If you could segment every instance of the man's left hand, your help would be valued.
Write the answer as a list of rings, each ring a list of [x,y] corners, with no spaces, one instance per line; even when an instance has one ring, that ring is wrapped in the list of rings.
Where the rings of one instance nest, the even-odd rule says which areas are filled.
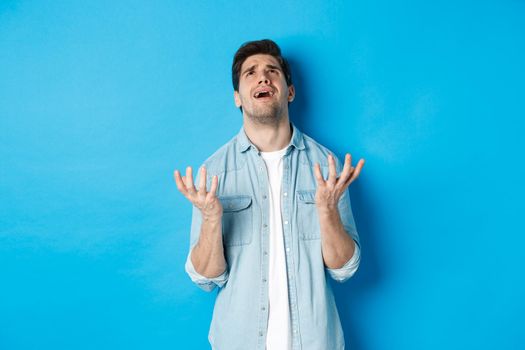
[[[339,177],[337,177],[335,161],[334,156],[330,154],[328,158],[329,173],[326,181],[321,172],[319,163],[316,163],[314,167],[314,172],[318,185],[315,199],[318,210],[332,210],[336,209],[340,198],[344,192],[352,182],[356,180],[360,173],[365,163],[364,159],[360,159],[356,167],[352,167],[350,154],[345,154],[345,160],[343,169]]]

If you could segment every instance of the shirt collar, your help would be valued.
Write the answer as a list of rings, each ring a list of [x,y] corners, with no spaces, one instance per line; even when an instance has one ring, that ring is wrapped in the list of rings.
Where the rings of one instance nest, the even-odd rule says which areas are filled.
[[[299,129],[292,123],[290,123],[292,130],[292,136],[289,145],[286,147],[288,148],[292,146],[299,150],[303,150],[305,148],[303,135]],[[251,147],[257,150],[257,148],[251,143],[246,134],[242,126],[237,136],[237,151],[243,153]]]

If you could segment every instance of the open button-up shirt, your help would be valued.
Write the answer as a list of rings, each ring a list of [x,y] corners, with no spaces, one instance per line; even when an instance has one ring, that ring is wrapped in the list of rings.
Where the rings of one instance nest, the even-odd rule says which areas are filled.
[[[207,172],[207,189],[211,184],[211,176],[218,175],[219,184],[217,195],[223,207],[222,228],[224,249],[227,268],[223,274],[215,278],[207,278],[196,273],[190,257],[192,248],[198,241],[202,220],[200,211],[193,207],[190,241],[190,252],[186,264],[186,270],[194,282],[201,288],[208,291],[218,288],[209,337],[212,348],[219,350],[239,350],[264,349],[268,317],[268,308],[269,188],[265,165],[258,149],[250,142],[242,127],[240,132],[205,161]],[[334,298],[328,278],[343,282],[352,276],[359,264],[359,239],[353,218],[348,190],[344,192],[338,204],[339,214],[345,230],[356,242],[355,256],[339,269],[330,269],[325,266],[322,255],[320,226],[315,201],[317,183],[313,171],[314,163],[320,163],[323,176],[327,179],[328,171],[327,156],[332,152],[301,132],[292,124],[292,137],[283,159],[283,172],[281,198],[283,228],[292,332],[292,348],[307,350],[335,350],[344,348],[344,338]],[[342,164],[335,156],[337,173],[341,172]]]

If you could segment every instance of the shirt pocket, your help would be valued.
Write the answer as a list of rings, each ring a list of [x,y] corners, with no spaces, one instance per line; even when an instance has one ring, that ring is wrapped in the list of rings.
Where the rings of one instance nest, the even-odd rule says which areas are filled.
[[[222,227],[223,239],[224,246],[234,246],[245,245],[251,243],[253,233],[252,224],[252,200],[251,196],[243,195],[236,195],[232,196],[218,196],[223,208]]]
[[[315,203],[315,198],[316,190],[302,190],[297,192],[298,212],[297,220],[298,218],[298,223],[299,237],[305,240],[320,239],[320,228],[317,210]]]

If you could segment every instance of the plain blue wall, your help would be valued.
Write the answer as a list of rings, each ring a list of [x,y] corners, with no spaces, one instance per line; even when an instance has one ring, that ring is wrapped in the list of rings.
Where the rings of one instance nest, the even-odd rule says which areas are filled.
[[[190,206],[174,187],[172,170],[198,165],[241,128],[241,114],[234,108],[229,71],[233,53],[243,41],[269,37],[277,41],[292,63],[298,97],[292,105],[291,118],[302,130],[341,155],[348,152],[368,160],[361,177],[351,188],[354,211],[364,250],[361,269],[349,283],[334,286],[349,348],[359,350],[392,349],[525,349],[525,263],[523,226],[525,125],[525,2],[518,0],[488,1],[308,1],[218,2],[188,1],[3,1],[0,9],[0,349],[205,349],[214,296],[196,288],[183,270],[189,242]]]

